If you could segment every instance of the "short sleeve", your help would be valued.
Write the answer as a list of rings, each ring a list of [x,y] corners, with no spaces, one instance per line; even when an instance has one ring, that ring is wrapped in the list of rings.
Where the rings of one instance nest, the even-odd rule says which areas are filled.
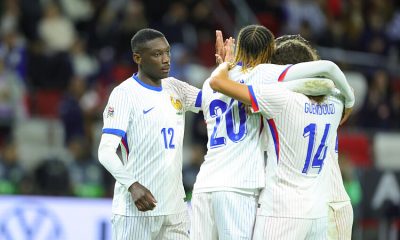
[[[286,106],[290,97],[290,94],[294,94],[278,84],[270,84],[266,85],[262,84],[260,85],[249,85],[248,89],[251,100],[251,104],[253,112],[259,112],[263,114],[268,118],[274,118],[278,116]]]
[[[185,111],[191,111],[196,113],[200,111],[202,102],[202,91],[199,89],[185,82],[172,78],[169,81],[169,82],[179,95],[182,100],[183,106]]]
[[[105,133],[112,134],[123,137],[126,133],[130,117],[132,106],[130,103],[128,93],[126,90],[119,88],[115,88],[110,95],[109,100],[104,110],[103,114],[103,118],[104,124],[102,132]]]

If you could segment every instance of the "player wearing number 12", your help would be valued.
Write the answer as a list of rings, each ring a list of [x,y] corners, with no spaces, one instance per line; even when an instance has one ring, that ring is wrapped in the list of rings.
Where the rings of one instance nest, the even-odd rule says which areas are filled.
[[[114,240],[142,240],[165,239],[188,240],[189,222],[186,204],[183,200],[185,196],[182,181],[182,148],[184,132],[185,111],[199,111],[201,100],[200,90],[176,79],[168,77],[170,61],[170,46],[162,33],[152,29],[142,29],[135,34],[131,41],[133,59],[138,65],[138,73],[127,79],[114,89],[111,94],[103,115],[104,123],[103,132],[99,148],[99,160],[116,179],[112,209],[113,214],[112,225],[112,235]],[[119,143],[121,145],[122,159],[115,153]]]

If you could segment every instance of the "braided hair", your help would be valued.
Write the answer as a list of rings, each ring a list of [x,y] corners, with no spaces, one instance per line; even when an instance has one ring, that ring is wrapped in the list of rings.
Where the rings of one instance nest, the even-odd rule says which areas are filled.
[[[237,46],[234,63],[237,64],[242,63],[242,70],[245,71],[249,68],[255,67],[256,65],[269,62],[272,55],[275,47],[274,36],[266,27],[259,25],[249,25],[239,30]]]

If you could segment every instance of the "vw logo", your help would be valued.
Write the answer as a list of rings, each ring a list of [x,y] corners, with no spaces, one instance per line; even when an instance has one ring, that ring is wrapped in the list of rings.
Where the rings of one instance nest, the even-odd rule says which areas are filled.
[[[63,237],[61,224],[56,215],[37,201],[33,200],[25,200],[16,204],[15,207],[8,210],[1,214],[0,219],[0,240],[60,240],[64,239]]]

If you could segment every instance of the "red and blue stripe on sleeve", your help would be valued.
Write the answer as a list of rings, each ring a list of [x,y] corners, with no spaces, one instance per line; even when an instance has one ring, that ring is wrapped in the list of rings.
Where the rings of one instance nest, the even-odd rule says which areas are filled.
[[[251,101],[251,105],[254,112],[258,112],[259,110],[259,108],[257,100],[252,87],[251,85],[248,85],[248,89]]]

